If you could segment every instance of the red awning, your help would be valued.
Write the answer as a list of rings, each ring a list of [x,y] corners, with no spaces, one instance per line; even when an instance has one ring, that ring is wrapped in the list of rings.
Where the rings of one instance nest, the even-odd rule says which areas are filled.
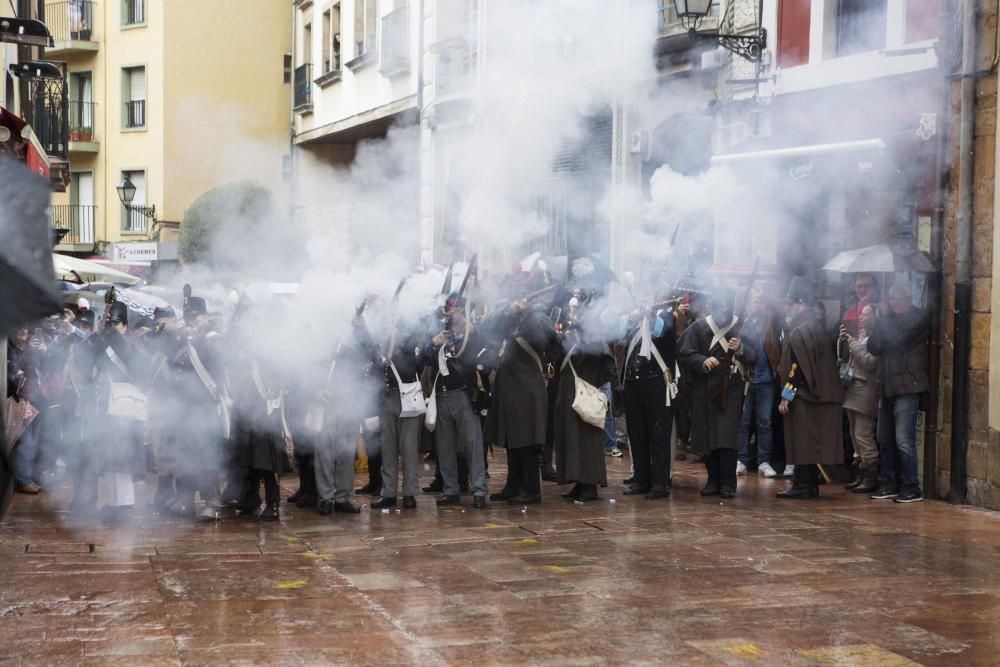
[[[24,162],[30,170],[48,179],[50,175],[50,165],[48,157],[32,129],[25,121],[5,108],[0,107],[0,125],[9,129],[13,137],[20,138],[10,140],[14,145],[15,152],[20,160]]]

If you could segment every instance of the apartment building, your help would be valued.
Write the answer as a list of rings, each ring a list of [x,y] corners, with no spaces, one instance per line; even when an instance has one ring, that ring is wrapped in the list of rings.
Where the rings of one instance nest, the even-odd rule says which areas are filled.
[[[71,163],[68,192],[53,198],[53,226],[69,229],[60,250],[103,255],[119,263],[175,260],[177,230],[185,210],[198,195],[222,183],[249,177],[283,194],[282,155],[287,154],[291,80],[287,65],[291,39],[290,19],[284,3],[229,0],[45,0],[44,13],[56,44],[46,51],[46,59],[64,61],[68,94],[68,152]],[[130,209],[122,205],[117,188],[126,177],[136,189]]]
[[[419,8],[425,5],[417,0],[293,0],[292,9],[294,29],[292,106],[294,134],[293,169],[297,218],[342,235],[349,235],[350,221],[372,221],[387,214],[356,197],[349,201],[329,195],[326,183],[334,178],[332,169],[347,167],[354,160],[359,142],[385,137],[392,127],[414,125],[418,115],[418,84],[421,74]],[[418,204],[415,190],[410,204],[400,203],[394,213],[416,215]],[[409,164],[399,167],[415,174],[417,167],[416,150],[400,158]]]

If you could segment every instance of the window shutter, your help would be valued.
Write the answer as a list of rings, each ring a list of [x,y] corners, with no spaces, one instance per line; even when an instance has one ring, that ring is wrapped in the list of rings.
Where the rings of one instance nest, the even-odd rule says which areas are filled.
[[[129,96],[130,101],[146,100],[146,84],[145,69],[140,67],[130,69],[129,84]]]

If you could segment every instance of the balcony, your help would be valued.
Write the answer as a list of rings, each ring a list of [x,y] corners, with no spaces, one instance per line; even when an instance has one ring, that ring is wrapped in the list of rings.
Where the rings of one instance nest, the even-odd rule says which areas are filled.
[[[146,117],[145,113],[146,107],[146,100],[130,100],[123,103],[123,110],[122,127],[125,129],[141,129],[146,127]]]
[[[307,63],[300,66],[294,70],[293,81],[294,90],[293,105],[293,111],[300,113],[311,113],[313,108],[312,95],[312,63]]]
[[[96,115],[96,103],[92,102],[70,101],[69,106],[69,152],[97,153],[99,146],[94,130],[94,123]]]
[[[45,22],[53,37],[54,46],[46,49],[46,56],[62,56],[86,54],[97,52],[99,47],[95,27],[95,18],[98,14],[96,4],[88,0],[66,0],[58,2],[45,3]]]
[[[409,44],[409,25],[410,21],[408,3],[404,0],[401,5],[382,18],[382,38],[379,70],[385,77],[393,77],[409,72],[410,67]]]
[[[28,78],[28,98],[22,103],[22,116],[31,126],[48,156],[66,159],[68,155],[68,140],[67,87],[63,79],[41,78]]]
[[[145,234],[147,229],[147,223],[148,219],[143,205],[134,201],[132,207],[121,206],[122,232],[128,234]]]
[[[60,246],[70,246],[81,245],[92,246],[95,242],[95,220],[97,207],[92,205],[84,205],[71,204],[67,205],[51,205],[51,225],[54,230],[69,230],[60,241]]]

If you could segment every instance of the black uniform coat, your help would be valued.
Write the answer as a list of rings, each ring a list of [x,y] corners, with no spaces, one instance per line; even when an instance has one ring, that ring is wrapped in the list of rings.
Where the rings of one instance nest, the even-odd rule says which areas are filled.
[[[713,336],[712,331],[705,319],[700,319],[688,327],[681,338],[679,348],[679,360],[683,373],[691,378],[693,393],[692,400],[693,406],[690,444],[695,451],[703,455],[718,449],[737,449],[739,428],[745,393],[745,382],[738,373],[729,377],[726,410],[721,409],[721,397],[723,374],[723,364],[707,372],[704,363],[708,357],[714,356],[722,360],[726,352],[717,344],[713,349],[709,349]],[[743,343],[735,358],[751,373],[757,359],[757,343],[745,335],[741,335]],[[731,333],[726,335],[727,341],[733,337]]]
[[[527,313],[522,315],[509,315],[502,318],[498,325],[501,330],[513,332],[507,336],[503,352],[498,361],[490,408],[485,422],[484,442],[507,448],[518,448],[545,445],[547,406],[546,380],[538,362],[517,343],[517,338],[522,337],[541,359],[549,340],[548,332],[534,313]]]
[[[783,344],[780,372],[783,382],[791,382],[797,386],[797,393],[783,418],[785,445],[788,463],[793,465],[812,464],[839,464],[844,462],[842,434],[842,405],[844,393],[839,377],[833,344],[826,330],[810,309],[792,322]],[[791,377],[792,362],[797,364],[795,375]]]
[[[238,416],[235,420],[233,432],[233,463],[237,466],[278,473],[291,472],[291,466],[287,454],[284,438],[281,409],[275,409],[268,415],[267,400],[261,394],[252,376],[253,360],[246,358],[241,366],[238,380],[234,378],[235,408]],[[277,384],[278,373],[268,367],[266,362],[258,361],[258,370],[268,398],[276,399],[282,389]]]
[[[560,484],[575,482],[583,484],[607,485],[604,446],[604,430],[583,421],[572,408],[576,393],[576,380],[569,363],[564,363],[558,377],[558,390],[554,418],[554,444],[557,475]],[[583,380],[599,388],[611,381],[615,374],[615,362],[609,348],[602,344],[585,344],[577,347],[570,358],[577,375]]]
[[[175,413],[167,416],[173,436],[177,466],[182,475],[192,475],[218,469],[223,462],[223,430],[222,417],[219,410],[219,397],[213,396],[195,370],[187,344],[194,348],[200,361],[214,382],[217,392],[221,392],[225,384],[225,376],[222,360],[223,337],[215,332],[189,339],[185,336],[179,336],[172,361],[173,378],[171,388],[174,394],[171,406]]]

